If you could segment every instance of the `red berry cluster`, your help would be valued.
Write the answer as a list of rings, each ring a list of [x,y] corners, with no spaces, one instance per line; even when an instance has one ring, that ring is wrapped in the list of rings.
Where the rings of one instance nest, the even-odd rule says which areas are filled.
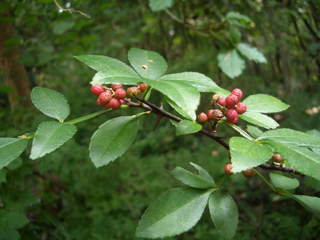
[[[147,84],[141,83],[143,84],[139,84],[139,87],[133,86],[135,87],[130,87],[126,90],[124,90],[122,84],[111,84],[111,88],[106,87],[102,85],[98,84],[91,87],[91,91],[94,95],[98,96],[97,103],[99,107],[106,107],[107,109],[111,108],[114,110],[118,109],[125,103],[124,99],[127,97],[130,98],[134,98],[133,94],[138,95],[147,88]]]
[[[212,109],[207,112],[207,114],[203,112],[198,115],[198,119],[200,123],[204,124],[205,123],[209,120],[216,121],[218,121],[222,119],[224,115],[223,115],[222,111],[224,112],[228,122],[232,123],[234,124],[238,122],[238,114],[242,114],[246,112],[247,108],[246,104],[242,102],[239,102],[243,95],[241,90],[237,88],[232,91],[232,92],[229,96],[225,98],[221,97],[217,94],[213,95],[211,102],[211,107],[215,107],[217,103],[218,103],[221,109],[222,110],[216,109]]]
[[[246,104],[242,102],[239,102],[243,95],[241,90],[237,88],[232,91],[232,92],[228,97],[219,99],[218,104],[222,107],[226,109],[226,111],[225,115],[227,119],[227,121],[234,124],[238,122],[238,114],[242,114],[246,112],[247,108]]]

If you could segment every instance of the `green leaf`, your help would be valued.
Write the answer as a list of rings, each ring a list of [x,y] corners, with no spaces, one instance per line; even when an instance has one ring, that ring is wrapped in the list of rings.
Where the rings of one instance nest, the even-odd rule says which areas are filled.
[[[202,129],[202,125],[189,120],[183,120],[179,122],[176,129],[176,134],[177,136],[181,135],[194,133],[200,131]]]
[[[277,130],[273,130],[267,131],[260,135],[259,140],[266,143],[273,142],[280,143],[285,145],[288,144],[293,145],[298,147],[311,148],[320,148],[320,139],[318,139],[308,134],[290,129],[275,129]]]
[[[43,113],[48,116],[60,120],[58,121],[62,121],[67,118],[70,112],[70,108],[68,103],[64,96],[57,92],[53,90],[45,88],[39,87],[34,87],[31,93],[31,99],[36,108],[40,110]]]
[[[320,219],[320,198],[315,197],[311,196],[298,195],[294,195],[287,192],[287,194],[286,195],[290,197],[294,200],[296,201],[304,207],[305,209],[314,214]]]
[[[241,135],[249,140],[254,140],[251,136],[246,133],[246,132],[236,125],[229,122],[225,119],[224,119],[220,121],[219,120],[219,124],[223,122],[225,122],[227,124],[239,133],[241,134],[239,135]]]
[[[2,238],[0,239],[9,240],[20,240],[21,238],[21,237],[18,231],[14,229],[6,227],[0,225],[0,235]]]
[[[276,188],[282,188],[288,190],[294,189],[298,187],[299,187],[299,183],[298,179],[294,178],[290,178],[279,174],[271,173],[269,175],[273,183]]]
[[[267,61],[263,54],[256,48],[248,44],[244,43],[238,43],[237,46],[237,50],[244,56],[250,60],[252,60],[256,62],[263,63],[267,63]]]
[[[11,162],[18,157],[19,157],[26,147],[28,143],[28,139],[18,138],[0,138],[0,169],[6,166]]]
[[[53,33],[58,35],[62,35],[63,34],[74,27],[75,23],[74,21],[63,21],[65,22],[60,22],[55,25],[53,29]]]
[[[143,79],[144,82],[148,85],[152,86],[152,88],[157,90],[169,98],[184,111],[190,116],[192,120],[196,119],[196,115],[195,112],[199,104],[200,100],[200,94],[196,88],[190,85],[176,81],[164,81],[158,80],[156,81],[147,79]]]
[[[75,134],[77,130],[75,125],[67,124],[63,124],[58,122],[52,121],[48,121],[46,122],[42,122],[39,126],[36,132],[33,140],[30,158],[34,160],[43,156],[55,150],[63,145],[67,141]]]
[[[202,74],[195,72],[185,72],[181,73],[165,75],[159,78],[159,80],[164,81],[176,81],[180,83],[185,83],[191,85],[196,88],[199,92],[215,92],[221,90],[220,87],[217,86],[213,80],[206,76]]]
[[[280,112],[286,110],[289,106],[278,99],[272,96],[271,96],[264,94],[254,94],[256,95],[251,95],[244,100],[243,102],[246,104],[247,108],[247,112],[267,113],[271,113]]]
[[[241,14],[237,12],[236,12],[231,11],[227,13],[226,18],[227,20],[234,19],[235,19],[246,22],[252,22],[252,20],[248,17],[245,15]]]
[[[165,96],[165,100],[177,111],[180,115],[187,119],[191,120],[191,121],[196,119],[193,119],[183,110],[172,101],[172,100]]]
[[[238,27],[233,26],[229,26],[227,30],[229,36],[229,40],[233,43],[231,44],[236,44],[240,41],[241,37],[241,33]]]
[[[0,169],[0,185],[1,187],[1,183],[5,183],[6,181],[6,170],[4,169]]]
[[[238,223],[239,216],[237,207],[234,201],[230,195],[220,190],[215,192],[210,196],[208,204],[209,204],[209,209],[212,220],[219,233],[226,239],[232,239],[235,235]]]
[[[229,142],[231,155],[232,167],[232,172],[237,173],[257,166],[268,161],[273,155],[273,153],[270,148],[262,144],[239,137],[232,137]]]
[[[165,8],[169,8],[173,6],[174,1],[172,0],[160,0],[162,1],[156,0],[149,0],[149,6],[153,12],[160,11],[160,10],[164,10]]]
[[[180,167],[176,167],[173,171],[168,171],[176,178],[185,184],[192,187],[196,188],[205,189],[212,188],[216,185],[214,181],[207,171],[202,168],[194,163],[189,163],[192,165],[199,171],[199,174],[197,175],[186,170]]]
[[[89,148],[90,153],[90,157],[95,166],[98,167],[105,165],[123,155],[126,150],[130,147],[136,136],[138,131],[139,123],[139,118],[135,116],[125,116],[112,119],[101,125],[97,131],[93,134]]]
[[[180,188],[176,189],[172,189],[166,192],[148,207],[138,225],[136,232],[136,237],[155,238],[160,238],[174,236],[186,231],[193,227],[198,222],[202,215],[206,205],[207,205],[208,199],[212,191],[209,191],[191,188]]]
[[[20,213],[14,212],[9,212],[4,210],[0,210],[0,225],[4,225],[8,227],[8,228],[12,228],[16,229],[21,228],[27,224],[29,223],[29,222],[28,218],[24,215]]]
[[[312,130],[306,132],[306,133],[320,140],[320,132],[314,129]],[[312,148],[312,150],[318,154],[320,154],[320,149],[318,148]]]
[[[275,148],[278,153],[287,161],[289,162],[289,164],[297,170],[304,174],[314,178],[320,181],[320,174],[319,176],[320,168],[320,162],[319,155],[305,148],[293,147],[295,146],[289,145],[284,145],[280,143],[276,142],[268,142],[269,145]]]
[[[238,115],[239,118],[243,120],[256,125],[267,129],[274,128],[278,127],[279,125],[277,122],[270,117],[267,116],[263,114],[252,112],[245,112],[244,114]]]
[[[129,51],[128,56],[129,62],[138,73],[141,77],[153,80],[155,80],[165,73],[167,69],[167,64],[163,57],[157,53],[156,52],[148,51],[136,48],[131,48]]]
[[[22,166],[22,159],[19,157],[17,158],[7,165],[6,168],[10,170],[15,170],[21,166]]]
[[[239,56],[238,52],[234,49],[227,51],[223,51],[219,53],[217,57],[218,59],[218,65],[221,69],[228,77],[233,78],[234,78],[240,75],[242,72],[245,66],[245,61]]]
[[[247,129],[248,133],[255,139],[257,139],[263,132],[259,129],[256,127],[249,125],[248,124]]]

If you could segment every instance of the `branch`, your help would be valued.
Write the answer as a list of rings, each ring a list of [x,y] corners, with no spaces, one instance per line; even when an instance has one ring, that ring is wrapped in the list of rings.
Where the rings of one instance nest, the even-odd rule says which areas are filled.
[[[136,107],[144,109],[148,111],[152,111],[154,114],[163,116],[175,121],[178,122],[182,121],[182,119],[164,110],[164,109],[157,106],[145,100],[138,96],[134,95],[135,97],[141,104],[133,102],[129,99],[126,99],[127,104],[131,107]],[[271,165],[265,163],[258,166],[258,167],[269,170],[274,170],[302,175],[304,175],[297,171],[293,168],[285,167],[275,165]],[[224,141],[222,137],[220,137],[215,133],[207,131],[203,129],[202,128],[199,132],[211,138],[217,142],[228,150],[230,149],[229,144]]]

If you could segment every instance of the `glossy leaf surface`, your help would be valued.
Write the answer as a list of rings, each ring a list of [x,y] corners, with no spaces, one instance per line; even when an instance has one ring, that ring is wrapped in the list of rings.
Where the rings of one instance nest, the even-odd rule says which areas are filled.
[[[19,157],[26,147],[28,143],[28,139],[18,138],[0,138],[0,169],[6,166],[14,160]]]

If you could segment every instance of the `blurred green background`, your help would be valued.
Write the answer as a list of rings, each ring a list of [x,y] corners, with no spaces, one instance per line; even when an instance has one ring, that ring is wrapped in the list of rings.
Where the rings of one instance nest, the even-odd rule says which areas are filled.
[[[146,0],[119,1],[113,0],[61,0],[57,1],[62,8],[79,10],[92,17],[87,18],[81,14],[59,10],[53,0],[0,0],[0,45],[1,49],[0,96],[0,137],[16,137],[25,133],[35,131],[39,123],[50,119],[31,106],[29,92],[35,85],[50,88],[63,93],[71,107],[70,120],[99,110],[89,84],[95,72],[72,57],[77,55],[94,54],[109,56],[128,63],[127,53],[130,48],[136,47],[157,52],[168,61],[168,73],[191,71],[202,73],[214,80],[218,85],[229,90],[241,87],[245,98],[251,94],[263,93],[275,96],[291,106],[286,112],[272,115],[282,127],[303,131],[314,129],[320,130],[320,80],[320,4],[319,0],[237,1],[226,0],[220,1],[176,0],[169,11],[152,12]],[[8,211],[24,213],[30,222],[19,230],[22,239],[135,239],[134,234],[138,222],[145,209],[166,190],[184,186],[165,171],[178,166],[194,171],[188,162],[193,162],[207,169],[217,182],[224,174],[223,167],[228,160],[228,152],[214,141],[198,134],[175,137],[175,129],[167,119],[163,119],[156,130],[152,131],[156,119],[155,115],[142,117],[138,136],[129,150],[121,157],[107,166],[96,169],[89,159],[88,148],[92,134],[103,123],[110,118],[142,112],[135,109],[111,112],[77,125],[78,130],[75,136],[58,150],[35,161],[29,160],[30,146],[22,156],[0,172],[0,208]],[[247,179],[236,173],[224,187],[233,197],[238,205],[240,220],[235,239],[316,239],[320,234],[320,222],[316,217],[291,200],[274,195],[259,178]],[[266,65],[246,60],[244,73],[232,80],[218,68],[217,55],[220,50],[230,45],[228,32],[223,19],[229,11],[239,12],[251,18],[255,24],[245,28],[240,27],[241,41],[257,47],[269,61]],[[206,208],[204,215],[196,226],[188,232],[170,239],[223,239],[215,229]],[[315,179],[299,179],[302,183],[295,193],[320,197],[320,184]],[[159,106],[162,101],[166,110],[173,112],[160,94],[154,92],[149,100]],[[211,94],[203,94],[198,112],[209,110]],[[238,134],[223,125],[218,133],[226,139]],[[15,63],[13,69],[8,68],[7,62]],[[268,178],[268,171],[258,170]],[[175,21],[172,14],[184,22]],[[244,121],[238,124],[245,129]]]

